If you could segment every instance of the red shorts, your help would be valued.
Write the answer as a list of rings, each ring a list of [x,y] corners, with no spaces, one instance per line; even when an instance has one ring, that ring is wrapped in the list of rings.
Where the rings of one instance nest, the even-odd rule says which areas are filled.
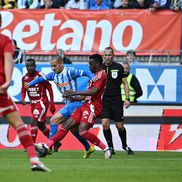
[[[8,114],[13,112],[18,111],[18,109],[16,105],[12,100],[10,96],[7,94],[2,95],[1,93],[0,98],[0,115],[3,115],[4,116]]]
[[[31,107],[32,117],[34,121],[45,122],[46,120],[47,111],[49,107],[49,105],[47,102],[46,104],[41,101],[35,104],[31,104]]]
[[[100,117],[101,113],[96,111],[93,105],[92,104],[84,103],[83,105],[75,110],[71,116],[71,118],[79,124],[82,122],[86,123],[92,126],[96,123],[95,122],[96,118]]]

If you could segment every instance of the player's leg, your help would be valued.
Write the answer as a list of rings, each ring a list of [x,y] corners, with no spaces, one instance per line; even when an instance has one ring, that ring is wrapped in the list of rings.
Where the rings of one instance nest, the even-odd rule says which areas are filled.
[[[60,111],[65,119],[68,119],[75,110],[76,109],[84,104],[81,103],[83,102],[77,101],[73,102],[68,103],[61,111]],[[84,158],[87,157],[85,158],[89,157],[90,153],[91,154],[90,152],[94,152],[92,147],[90,145],[87,140],[79,135],[79,131],[75,129],[72,129],[71,131],[73,134],[84,147],[86,151],[85,153],[89,153],[88,154],[88,157],[87,155],[86,157],[84,153],[84,156],[83,155]]]
[[[75,121],[71,118],[67,119],[69,120],[64,121],[61,125],[61,127],[60,127],[58,132],[50,139],[49,140],[49,141],[42,145],[41,148],[37,147],[36,149],[39,154],[40,157],[44,157],[48,154],[50,149],[56,142],[60,142],[67,134],[70,131],[68,130],[76,126],[76,122],[73,122]]]
[[[29,121],[31,122],[30,127],[30,132],[32,139],[33,143],[37,142],[36,141],[37,136],[38,132],[38,129],[37,122],[36,122],[33,120]]]
[[[34,171],[49,171],[50,173],[50,169],[47,168],[44,164],[40,162],[36,154],[35,149],[33,144],[32,139],[25,124],[23,122],[19,115],[18,111],[14,111],[16,112],[13,112],[6,114],[6,118],[10,124],[11,125],[12,125],[15,130],[16,130],[19,137],[19,139],[21,143],[24,147],[27,152],[28,155],[31,163],[31,169]]]
[[[127,134],[126,130],[124,126],[124,122],[117,122],[115,123],[118,131],[118,133],[122,143],[122,148],[126,151],[128,155],[134,155],[134,153],[130,147],[128,147],[127,142]]]
[[[105,157],[106,159],[111,158],[111,154],[109,148],[95,135],[88,130],[93,126],[86,123],[82,122],[81,121],[79,128],[79,134],[83,137],[89,141],[93,144],[101,148],[103,151],[105,155]]]
[[[41,100],[41,102],[37,104],[36,109],[37,109],[39,114],[37,115],[36,119],[38,128],[44,135],[45,136],[48,138],[49,138],[50,132],[49,128],[47,128],[45,123],[46,121],[47,111],[49,106],[48,104],[44,104]]]
[[[76,128],[71,129],[72,134],[78,139],[80,143],[83,143],[81,144],[85,147],[85,151],[83,157],[84,158],[89,158],[89,157],[95,150],[95,148],[91,146],[90,145],[86,139],[81,136],[80,136],[78,127],[74,127]]]
[[[108,118],[112,118],[112,112],[111,108],[116,106],[112,106],[110,102],[108,100],[104,100],[103,103],[103,112],[101,118],[101,120],[103,128],[103,133],[108,146],[113,156],[115,153],[113,143],[112,137],[112,133],[110,127],[110,119]]]

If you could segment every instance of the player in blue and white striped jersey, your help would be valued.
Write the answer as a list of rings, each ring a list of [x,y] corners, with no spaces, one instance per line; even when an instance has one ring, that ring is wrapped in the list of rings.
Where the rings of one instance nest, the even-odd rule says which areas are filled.
[[[86,76],[90,78],[91,79],[94,75],[89,71],[76,69],[72,67],[64,67],[62,57],[58,56],[56,56],[51,60],[50,64],[53,71],[46,75],[41,77],[39,77],[29,83],[26,83],[26,87],[32,86],[44,81],[48,80],[50,81],[54,81],[60,93],[62,94],[67,90],[71,90],[76,91],[77,89],[76,79],[79,77]],[[82,105],[82,101],[74,101],[70,100],[70,98],[63,97],[64,99],[65,107],[64,107],[60,110],[52,117],[50,121],[51,125],[50,138],[58,131],[58,124],[69,118],[70,116],[76,108]],[[89,144],[85,139],[81,137],[77,131],[73,132],[73,133],[78,140],[83,144],[86,150],[84,156],[82,157],[87,158],[88,158],[92,152],[96,151],[95,150],[92,146],[91,148]]]

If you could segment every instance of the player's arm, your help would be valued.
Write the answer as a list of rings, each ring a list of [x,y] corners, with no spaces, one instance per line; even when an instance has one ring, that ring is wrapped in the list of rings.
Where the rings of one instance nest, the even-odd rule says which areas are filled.
[[[86,76],[90,79],[91,79],[95,76],[94,75],[91,71],[84,70],[81,70],[73,68],[70,70],[70,71],[72,78],[78,78],[76,77]]]
[[[24,86],[24,82],[22,77],[22,81],[21,94],[21,101],[22,105],[25,105],[26,104],[25,100],[26,94],[26,88]]]
[[[64,93],[65,96],[73,96],[77,95],[88,96],[92,96],[96,95],[99,91],[100,90],[96,87],[94,86],[90,89],[88,89],[84,91],[80,91],[66,90]]]
[[[135,99],[136,99],[142,96],[143,94],[143,92],[139,81],[135,75],[133,75],[131,81],[131,86],[134,88],[135,92]]]
[[[94,74],[90,71],[83,70],[82,76],[86,76],[90,78],[91,80],[94,76]]]
[[[39,77],[33,80],[29,83],[28,82],[24,83],[25,88],[27,88],[31,86],[35,86],[34,85],[50,80],[48,81],[52,81],[53,80],[54,72],[52,72],[44,76]]]
[[[50,99],[50,111],[53,115],[54,113],[56,109],[55,110],[54,100],[54,96],[51,84],[47,81],[46,83],[45,81],[45,85],[44,83],[46,90],[48,90],[49,95]]]
[[[13,61],[13,57],[11,52],[5,52],[4,56],[5,62],[4,68],[5,76],[5,82],[4,84],[0,86],[0,93],[2,93],[6,92],[8,88],[10,85],[12,77],[14,63]]]
[[[69,100],[74,101],[80,101],[84,100],[86,96],[80,96],[82,95],[74,97],[69,97]]]
[[[128,108],[130,106],[129,95],[129,88],[128,84],[127,79],[128,78],[124,77],[123,76],[122,81],[124,88],[126,96],[126,99],[124,103],[125,108]]]

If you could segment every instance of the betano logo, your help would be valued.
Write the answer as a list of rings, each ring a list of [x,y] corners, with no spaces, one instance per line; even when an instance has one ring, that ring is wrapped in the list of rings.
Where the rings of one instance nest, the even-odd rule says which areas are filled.
[[[177,73],[176,69],[150,69],[150,70],[146,68],[137,68],[136,71],[136,75],[140,82],[141,86],[143,90],[143,94],[141,98],[138,100],[143,101],[176,101],[176,88],[177,82],[176,84]]]

